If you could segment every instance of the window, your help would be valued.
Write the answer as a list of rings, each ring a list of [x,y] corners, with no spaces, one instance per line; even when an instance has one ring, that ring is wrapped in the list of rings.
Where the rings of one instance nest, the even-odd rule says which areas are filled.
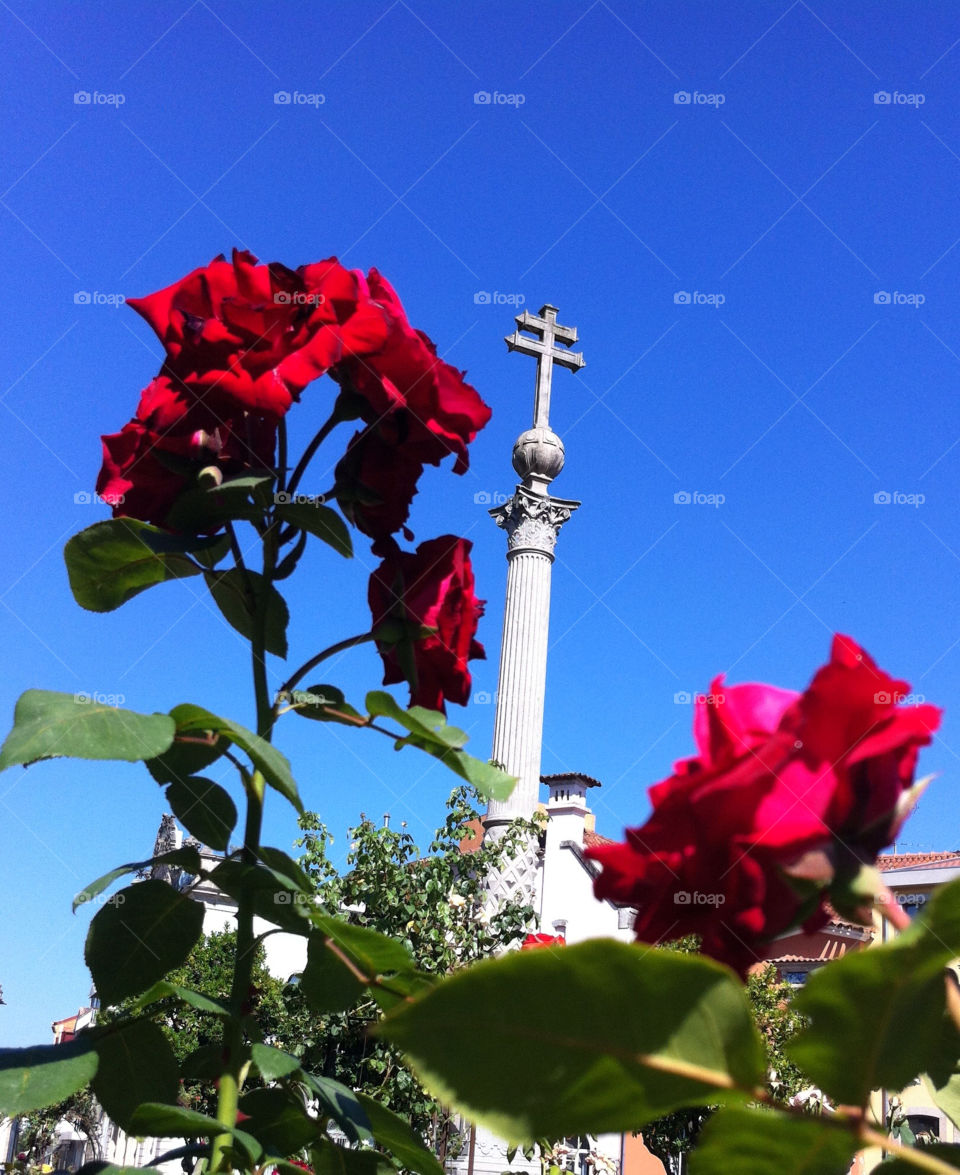
[[[922,1114],[908,1114],[907,1119],[910,1128],[919,1144],[924,1145],[939,1141],[940,1122],[938,1118],[932,1115]]]
[[[800,986],[805,983],[808,973],[807,971],[799,970],[794,971],[785,971],[783,974],[784,980],[788,983],[795,986]]]
[[[589,1136],[577,1136],[564,1139],[564,1145],[569,1151],[563,1158],[560,1165],[562,1169],[572,1172],[576,1175],[590,1175],[591,1169],[589,1162],[589,1156],[594,1147]]]
[[[903,911],[912,920],[924,907],[928,899],[928,895],[921,893],[905,893],[897,895],[897,899]]]

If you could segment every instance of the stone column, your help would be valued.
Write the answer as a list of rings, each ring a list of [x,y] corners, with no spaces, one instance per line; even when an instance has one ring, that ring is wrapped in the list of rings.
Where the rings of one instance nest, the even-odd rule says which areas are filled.
[[[558,532],[580,503],[559,499],[521,484],[510,501],[490,511],[498,525],[506,531],[508,539],[508,576],[492,757],[520,782],[506,801],[491,801],[484,824],[491,833],[515,817],[532,818],[539,798],[542,734],[547,657],[552,563]]]

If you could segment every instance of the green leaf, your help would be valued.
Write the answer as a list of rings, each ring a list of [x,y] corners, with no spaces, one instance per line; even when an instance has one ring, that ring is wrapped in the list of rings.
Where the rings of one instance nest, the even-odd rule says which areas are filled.
[[[221,757],[229,747],[229,740],[222,736],[211,735],[212,741],[208,743],[179,740],[175,738],[168,750],[161,756],[146,761],[145,765],[156,782],[161,785],[184,782],[204,769]],[[175,707],[170,713],[170,717],[176,722],[180,707]],[[196,734],[186,738],[197,738]]]
[[[374,1175],[392,1170],[385,1157],[372,1149],[351,1149],[323,1139],[311,1149],[311,1158],[315,1175]]]
[[[864,1106],[873,1088],[901,1089],[926,1069],[941,1042],[946,1002],[943,968],[960,953],[960,886],[955,882],[938,893],[922,916],[892,942],[840,958],[813,974],[795,998],[795,1008],[810,1024],[788,1045],[787,1052],[813,1082],[840,1103]]]
[[[287,703],[293,711],[303,717],[319,721],[330,721],[355,726],[365,721],[356,709],[345,701],[343,692],[334,686],[326,684],[308,686],[305,690],[293,690],[288,694]]]
[[[251,1048],[251,1057],[261,1076],[266,1081],[276,1081],[300,1070],[300,1063],[298,1059],[283,1051],[264,1044],[254,1043]]]
[[[153,1136],[158,1137],[187,1138],[202,1137],[209,1138],[221,1133],[229,1133],[247,1152],[255,1162],[262,1154],[262,1147],[251,1135],[239,1129],[227,1127],[207,1115],[178,1106],[154,1103],[144,1103],[135,1110],[131,1117],[131,1132],[141,1137]]]
[[[920,1148],[922,1155],[939,1160],[951,1167],[960,1169],[960,1146],[937,1143]],[[921,1169],[912,1162],[896,1157],[889,1157],[875,1170],[885,1175],[915,1175]]]
[[[290,502],[275,506],[275,517],[280,520],[319,538],[340,554],[348,558],[353,554],[351,538],[346,525],[340,515],[330,508],[318,503],[302,502]]]
[[[86,759],[135,761],[149,759],[167,750],[173,740],[175,726],[170,716],[161,714],[144,715],[91,700],[88,694],[70,694],[32,689],[22,694],[15,706],[14,726],[0,750],[0,770],[17,764],[28,765],[39,760],[63,756]]]
[[[194,776],[171,784],[167,789],[166,797],[174,814],[187,831],[203,843],[218,851],[227,851],[230,836],[236,825],[238,816],[236,807],[228,792],[221,786],[203,777]]]
[[[371,977],[387,973],[415,971],[416,964],[409,950],[401,943],[367,927],[352,925],[340,919],[321,914],[313,913],[312,921],[319,935],[335,944],[359,970]]]
[[[316,1013],[345,1011],[352,1007],[365,986],[338,955],[329,949],[330,937],[314,931],[310,936],[308,943],[308,961],[300,979],[300,988],[309,1007]]]
[[[96,1036],[95,1046],[99,1059],[97,1073],[92,1084],[93,1090],[107,1114],[125,1130],[130,1129],[133,1111],[143,1102],[176,1103],[179,1087],[178,1063],[163,1032],[157,1024],[144,1018],[109,1026]]]
[[[266,607],[265,650],[285,659],[288,650],[286,632],[289,619],[289,610],[283,596],[257,572],[232,568],[221,572],[209,571],[204,573],[205,580],[213,598],[227,622],[246,639],[252,640],[254,636],[257,610]]]
[[[172,969],[183,963],[202,933],[203,906],[179,893],[164,881],[150,879],[128,887],[114,895],[114,904],[103,907],[91,921],[86,941],[85,958],[103,1005],[113,1005],[130,996],[138,995]]]
[[[130,1008],[131,1013],[138,1013],[147,1007],[163,999],[174,998],[199,1010],[223,1017],[231,1015],[230,1009],[222,1002],[197,991],[161,979],[134,1001]]]
[[[244,1129],[254,1136],[269,1154],[277,1154],[283,1156],[294,1154],[317,1140],[322,1125],[309,1117],[302,1102],[290,1090],[276,1087],[251,1089],[240,1100],[239,1109],[250,1118],[244,1121]]]
[[[467,735],[456,727],[449,727],[443,714],[416,706],[405,711],[392,695],[384,691],[371,691],[366,698],[366,706],[371,717],[383,716],[391,718],[409,732],[407,736],[398,739],[394,746],[398,749],[411,744],[439,759],[451,770],[472,785],[483,798],[502,800],[508,798],[516,784],[516,779],[495,766],[472,757],[461,749]]]
[[[876,947],[836,960],[811,977],[795,998],[794,1007],[811,1022],[787,1047],[788,1056],[800,1066],[813,1083],[844,1104],[864,1106],[873,1088],[902,1089],[924,1069],[941,1028],[944,1012],[943,979],[938,973],[915,972],[909,952],[883,947]]]
[[[76,1169],[76,1175],[142,1175],[146,1171],[150,1171],[155,1169],[120,1166],[96,1160],[92,1160]]]
[[[0,1116],[15,1116],[58,1103],[88,1084],[95,1074],[98,1064],[93,1039],[86,1034],[65,1044],[0,1049]]]
[[[949,1015],[944,1017],[941,1032],[931,1053],[927,1058],[925,1080],[931,1099],[951,1120],[955,1125],[960,1126],[960,1033]],[[945,982],[954,983],[954,979],[950,977]]]
[[[709,1119],[690,1158],[690,1175],[728,1175],[732,1172],[748,1172],[752,1175],[845,1175],[859,1146],[852,1133],[815,1116],[800,1117],[763,1110],[730,1107],[720,1110]]]
[[[177,734],[195,731],[213,731],[223,735],[246,752],[254,765],[263,775],[267,783],[287,798],[294,806],[300,815],[304,812],[287,758],[271,744],[240,725],[216,715],[196,705],[182,704],[170,713],[176,720]]]
[[[510,1142],[639,1129],[644,1123],[680,1107],[741,1100],[765,1075],[764,1051],[744,991],[728,970],[708,960],[609,940],[597,940],[556,951],[517,952],[455,973],[412,1002],[398,1006],[374,1031],[403,1049],[422,1081],[444,1103],[454,1105]],[[469,1050],[449,1047],[478,1009],[487,1009],[482,1030],[472,1037]],[[527,1064],[507,1064],[504,1058],[536,1056],[536,1080]],[[558,1018],[554,993],[575,1013]]]
[[[209,877],[218,889],[239,901],[244,893],[249,893],[254,913],[265,920],[295,934],[306,935],[310,932],[309,909],[311,903],[287,877],[262,865],[253,865],[237,860],[226,860],[217,865]]]
[[[198,1078],[204,1081],[215,1082],[219,1079],[222,1069],[222,1041],[199,1046],[184,1058],[180,1067],[181,1077],[188,1078]],[[241,1050],[242,1059],[246,1059],[246,1050]]]
[[[88,885],[74,897],[71,910],[75,912],[80,906],[93,900],[116,879],[126,874],[143,870],[158,864],[174,865],[183,868],[185,872],[196,876],[200,871],[200,859],[196,848],[185,846],[168,852],[147,860],[125,864],[115,868]]]
[[[411,1171],[419,1175],[443,1175],[443,1169],[437,1159],[423,1144],[408,1122],[371,1097],[358,1092],[358,1099],[366,1112],[377,1143],[391,1153],[404,1171]]]
[[[90,611],[107,612],[115,609],[137,594],[158,583],[198,575],[202,569],[189,554],[223,547],[221,538],[197,538],[173,535],[147,523],[131,518],[118,518],[95,523],[67,541],[64,553],[71,589],[78,604]]]
[[[373,1142],[373,1137],[369,1120],[355,1093],[347,1087],[332,1079],[302,1071],[303,1080],[318,1101],[321,1112],[335,1121],[350,1142]]]
[[[440,753],[434,751],[430,752],[443,761],[449,768],[466,781],[485,799],[503,800],[509,797],[517,783],[517,779],[509,775],[500,768],[492,764],[475,758],[460,750],[451,750]]]
[[[316,893],[316,887],[314,883],[297,862],[280,849],[267,846],[261,846],[256,850],[260,860],[267,866],[288,879],[298,890],[313,899]]]
[[[167,518],[169,525],[178,530],[204,530],[222,526],[228,521],[259,521],[264,518],[265,509],[272,499],[270,489],[274,480],[272,475],[256,475],[226,480],[218,486],[189,490],[178,497]]]

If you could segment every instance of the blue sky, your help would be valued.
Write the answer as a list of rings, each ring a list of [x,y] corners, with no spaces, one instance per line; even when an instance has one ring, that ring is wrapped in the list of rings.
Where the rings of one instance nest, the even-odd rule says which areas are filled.
[[[335,254],[351,267],[379,266],[448,360],[465,369],[495,412],[464,477],[429,469],[411,517],[418,541],[450,531],[472,539],[489,661],[476,666],[478,700],[456,715],[482,758],[489,753],[505,573],[504,538],[487,517],[485,497],[513,490],[510,448],[532,413],[533,362],[504,348],[516,306],[553,302],[580,332],[587,368],[555,376],[552,422],[568,448],[556,493],[584,503],[561,537],[556,561],[543,770],[583,769],[605,784],[593,797],[600,831],[615,836],[647,814],[645,789],[690,750],[691,707],[675,696],[706,689],[714,673],[801,688],[826,657],[832,631],[846,631],[947,716],[921,768],[941,773],[903,834],[903,848],[958,848],[955,784],[960,746],[960,510],[960,331],[956,314],[960,247],[960,14],[953,4],[558,2],[548,6],[394,1],[270,6],[202,0],[116,6],[14,3],[2,3],[6,145],[0,182],[5,344],[0,353],[0,446],[8,490],[0,587],[4,731],[26,687],[122,694],[128,707],[149,712],[190,700],[253,724],[244,648],[192,583],[165,584],[106,617],[83,612],[72,602],[60,553],[65,539],[107,512],[74,497],[94,488],[101,433],[119,430],[159,364],[159,343],[118,297],[147,294],[235,245],[293,266]],[[86,998],[82,945],[88,914],[70,915],[71,895],[115,863],[149,856],[164,797],[141,766],[55,762],[0,776],[2,1043],[36,1042]],[[289,719],[277,739],[293,760],[306,803],[326,816],[343,855],[349,822],[388,811],[422,838],[439,820],[452,777],[413,750],[397,756],[384,741]],[[366,629],[367,550],[351,566],[314,549],[290,586],[292,665],[334,640]],[[328,675],[354,699],[379,683],[378,660],[368,647],[349,655]],[[290,419],[301,445],[326,414],[331,389],[320,381]],[[334,433],[306,490],[324,491],[347,435]],[[271,842],[289,847],[294,817],[276,801],[267,817]]]

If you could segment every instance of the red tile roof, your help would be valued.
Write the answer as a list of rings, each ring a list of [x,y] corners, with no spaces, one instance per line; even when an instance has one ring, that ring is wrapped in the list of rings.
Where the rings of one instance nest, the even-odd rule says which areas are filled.
[[[584,843],[585,847],[600,847],[606,845],[617,843],[614,839],[604,836],[593,831],[585,831],[584,836]]]
[[[933,867],[942,868],[952,866],[960,867],[960,851],[939,851],[928,852],[880,855],[877,860],[877,866],[882,871],[888,871],[921,867]]]

